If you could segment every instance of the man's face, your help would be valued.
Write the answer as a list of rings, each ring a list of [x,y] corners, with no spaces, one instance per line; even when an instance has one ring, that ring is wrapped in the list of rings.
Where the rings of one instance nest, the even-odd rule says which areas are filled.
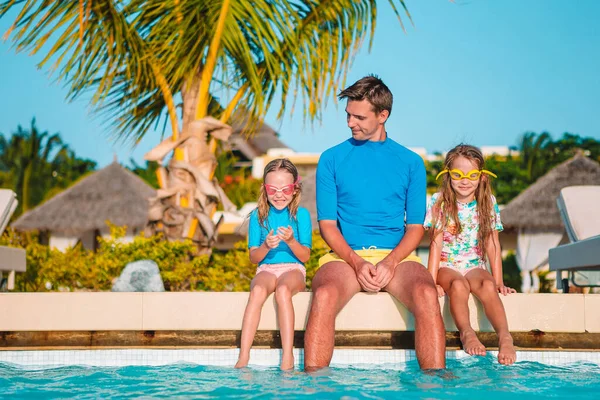
[[[369,140],[374,140],[376,141],[383,140],[385,132],[384,127],[385,122],[390,113],[386,110],[385,110],[378,114],[373,111],[373,106],[366,100],[357,101],[355,100],[348,100],[346,110],[348,127],[351,129],[353,138],[360,141]]]

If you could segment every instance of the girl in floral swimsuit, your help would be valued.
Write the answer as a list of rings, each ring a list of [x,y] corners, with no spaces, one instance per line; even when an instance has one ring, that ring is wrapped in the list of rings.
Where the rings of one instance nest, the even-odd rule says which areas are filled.
[[[437,285],[439,295],[448,294],[451,312],[459,332],[463,348],[469,355],[485,355],[486,351],[470,324],[468,305],[469,296],[471,292],[482,302],[486,315],[499,337],[499,350],[498,359],[501,364],[510,365],[516,361],[516,354],[508,327],[505,311],[499,293],[506,295],[517,291],[503,284],[501,249],[497,233],[503,229],[496,200],[492,194],[489,180],[494,174],[484,169],[484,160],[481,152],[478,148],[468,145],[460,145],[448,152],[444,164],[444,168],[436,179],[442,178],[440,192],[433,195],[426,215],[424,227],[431,230],[431,240],[428,267]],[[487,272],[486,260],[489,263],[492,273]]]

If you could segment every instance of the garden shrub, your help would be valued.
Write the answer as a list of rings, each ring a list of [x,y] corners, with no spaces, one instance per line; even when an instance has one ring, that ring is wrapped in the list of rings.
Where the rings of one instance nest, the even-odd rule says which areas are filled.
[[[138,236],[130,243],[122,242],[127,228],[111,226],[111,236],[107,238],[98,237],[98,248],[96,252],[85,249],[79,244],[63,252],[38,243],[38,234],[32,233],[17,233],[9,228],[0,239],[0,245],[25,248],[27,255],[27,271],[16,275],[16,290],[27,292],[60,291],[110,291],[115,278],[119,276],[127,263],[143,259],[153,260],[159,267],[166,291],[248,291],[257,266],[250,262],[246,241],[238,242],[231,250],[224,252],[215,251],[210,255],[195,256],[195,245],[191,241],[167,242],[160,234],[150,237]],[[318,265],[318,258],[330,250],[316,231],[313,235],[313,249],[310,260],[306,263],[307,273],[307,289],[310,284]]]

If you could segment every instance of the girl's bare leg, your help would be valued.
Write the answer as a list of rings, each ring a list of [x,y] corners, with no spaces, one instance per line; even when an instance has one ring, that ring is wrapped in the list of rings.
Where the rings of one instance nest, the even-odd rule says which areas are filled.
[[[487,270],[481,269],[476,269],[467,273],[466,278],[469,282],[471,288],[471,292],[480,300],[484,308],[486,316],[494,328],[499,338],[499,348],[498,361],[504,365],[512,365],[516,360],[516,352],[513,344],[513,340],[509,330],[505,310],[499,296],[496,284],[493,277]]]
[[[438,276],[438,283],[448,295],[450,303],[450,308],[452,316],[459,331],[461,343],[465,352],[471,355],[479,355],[484,356],[486,352],[485,346],[481,343],[472,327],[470,323],[469,315],[468,302],[471,289],[468,281],[458,272],[450,268],[445,267],[439,269]]]
[[[277,280],[274,274],[266,272],[259,272],[252,281],[248,302],[245,311],[243,319],[239,358],[234,368],[241,368],[247,366],[249,359],[249,354],[256,332],[260,319],[262,308],[267,298],[275,289]]]
[[[281,366],[281,370],[289,370],[294,368],[293,344],[294,336],[294,325],[295,315],[292,300],[292,296],[305,289],[305,279],[302,273],[297,270],[292,270],[281,275],[277,281],[275,292],[275,296],[277,304],[277,311],[283,352]]]

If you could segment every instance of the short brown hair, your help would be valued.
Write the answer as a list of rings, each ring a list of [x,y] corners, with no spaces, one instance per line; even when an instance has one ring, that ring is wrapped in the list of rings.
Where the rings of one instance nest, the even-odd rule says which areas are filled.
[[[338,98],[341,100],[346,98],[350,100],[357,101],[367,100],[373,107],[373,111],[377,114],[381,113],[383,110],[387,110],[390,115],[391,113],[393,101],[393,96],[388,87],[384,84],[382,80],[375,75],[369,75],[362,78],[349,87],[339,93]]]

